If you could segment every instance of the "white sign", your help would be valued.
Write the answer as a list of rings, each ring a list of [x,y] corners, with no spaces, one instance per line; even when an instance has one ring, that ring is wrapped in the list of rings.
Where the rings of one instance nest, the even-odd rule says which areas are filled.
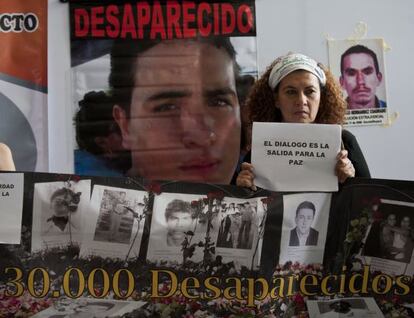
[[[337,161],[336,156],[340,150],[341,140],[341,127],[337,125],[307,124],[269,123],[262,123],[254,122],[253,127],[252,156],[255,178],[255,185],[274,191],[338,191],[338,180],[334,170]]]
[[[5,173],[0,175],[0,213],[1,217],[0,228],[0,244],[20,244],[21,234],[21,226],[23,202],[23,197],[24,173]]]
[[[340,298],[328,300],[307,300],[306,303],[308,310],[310,318],[333,317],[344,317],[365,318],[370,317],[375,318],[379,318],[384,317],[374,298],[358,297],[359,298],[354,297],[352,298]]]

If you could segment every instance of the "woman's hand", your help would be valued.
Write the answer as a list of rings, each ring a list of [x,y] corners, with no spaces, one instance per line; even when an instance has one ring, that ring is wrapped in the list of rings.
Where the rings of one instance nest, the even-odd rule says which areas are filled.
[[[252,189],[254,191],[258,190],[254,184],[254,179],[253,168],[252,164],[245,162],[241,164],[241,170],[237,177],[236,181],[236,185],[238,186],[245,187]]]
[[[11,152],[8,146],[2,143],[0,143],[0,172],[1,170],[8,171],[15,171],[15,166],[13,161]]]
[[[348,157],[348,151],[346,150],[342,150],[338,153],[337,158],[337,163],[335,167],[335,173],[338,177],[338,179],[340,183],[344,183],[348,177],[349,178],[355,177],[355,169],[352,163]]]

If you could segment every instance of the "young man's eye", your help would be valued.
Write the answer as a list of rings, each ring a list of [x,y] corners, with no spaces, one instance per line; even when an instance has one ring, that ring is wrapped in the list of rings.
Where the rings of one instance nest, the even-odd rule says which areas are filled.
[[[152,111],[155,113],[170,112],[178,110],[179,108],[180,107],[173,103],[166,103],[164,104],[158,105],[154,107],[153,107]]]
[[[208,105],[211,107],[230,107],[232,106],[232,102],[229,99],[225,98],[214,98],[210,100],[209,99]]]
[[[363,73],[366,75],[370,75],[374,72],[373,68],[367,68],[363,70]]]
[[[355,76],[356,75],[356,71],[351,69],[347,70],[345,71],[347,72],[345,72],[347,76]]]

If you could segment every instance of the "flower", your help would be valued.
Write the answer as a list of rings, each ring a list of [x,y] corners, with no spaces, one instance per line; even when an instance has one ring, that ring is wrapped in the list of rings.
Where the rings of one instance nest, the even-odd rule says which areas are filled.
[[[224,192],[220,191],[215,191],[217,192],[210,192],[207,194],[207,198],[209,199],[213,199],[222,200],[224,197]]]
[[[158,195],[162,192],[161,189],[162,187],[160,183],[155,181],[150,181],[145,187],[145,189],[149,192],[151,192],[157,195]]]

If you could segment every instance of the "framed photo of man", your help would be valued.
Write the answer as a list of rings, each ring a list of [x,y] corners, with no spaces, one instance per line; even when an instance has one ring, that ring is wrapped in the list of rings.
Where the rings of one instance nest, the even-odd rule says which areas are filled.
[[[385,67],[384,50],[384,43],[383,39],[363,39],[361,40],[329,40],[328,43],[330,69],[337,78],[343,90],[344,96],[347,102],[347,107],[346,124],[355,126],[384,124],[388,120]]]
[[[287,262],[298,262],[302,264],[322,263],[324,253],[328,223],[331,198],[331,193],[300,193],[300,194],[283,195],[283,219],[281,243],[280,247],[279,264],[284,264]]]
[[[371,270],[378,270],[391,275],[412,275],[414,272],[414,232],[413,228],[414,218],[414,202],[409,202],[385,199],[380,199],[380,203],[378,207],[379,217],[370,224],[363,242],[363,247],[359,256],[363,263],[371,266]]]

